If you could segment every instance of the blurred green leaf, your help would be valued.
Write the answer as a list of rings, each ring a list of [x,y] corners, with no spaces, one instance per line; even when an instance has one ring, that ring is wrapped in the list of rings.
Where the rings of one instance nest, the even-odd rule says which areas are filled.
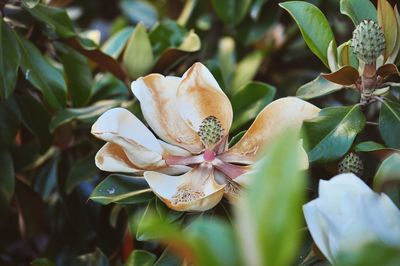
[[[240,89],[238,93],[234,94],[231,101],[233,109],[234,115],[234,120],[231,129],[233,131],[239,128],[249,121],[255,118],[264,107],[272,101],[276,93],[276,88],[271,85],[265,83],[257,82],[249,82],[244,88]]]
[[[102,45],[101,50],[104,53],[109,55],[114,58],[117,59],[125,47],[127,42],[129,38],[132,34],[135,28],[131,27],[126,27],[124,28],[113,35]]]
[[[80,183],[84,181],[89,180],[95,176],[98,172],[97,168],[95,164],[94,155],[95,154],[91,153],[90,154],[77,161],[72,165],[66,181],[65,189],[68,194],[72,192],[75,187]]]
[[[0,215],[5,213],[8,208],[8,206],[14,193],[15,185],[15,175],[14,170],[13,159],[11,155],[8,150],[4,148],[0,148],[0,167],[1,171],[0,178]]]
[[[96,187],[91,194],[90,199],[101,204],[106,205],[113,202],[126,204],[130,204],[146,202],[153,198],[153,194],[149,188],[143,177],[134,177],[125,175],[113,174],[110,175],[99,184]]]
[[[80,108],[66,108],[58,111],[52,119],[50,123],[50,131],[53,132],[58,127],[62,125],[70,122],[74,120],[94,120],[107,110],[117,106],[121,103],[117,100],[103,100],[105,101],[100,101],[88,107]]]
[[[163,252],[156,262],[155,261],[154,266],[169,266],[173,265],[175,266],[182,265],[182,260],[176,255],[171,252],[170,248],[167,247]]]
[[[298,97],[307,100],[323,96],[337,91],[341,89],[342,89],[342,85],[336,84],[327,80],[321,76],[318,76],[317,78],[303,85],[297,90],[296,95]]]
[[[309,3],[301,1],[292,1],[288,2],[278,4],[292,15],[299,27],[305,41],[308,46],[313,53],[329,68],[327,57],[327,53],[328,47],[330,42],[333,41],[333,49],[335,52],[337,48],[334,36],[329,23],[322,12],[315,6]]]
[[[344,155],[350,148],[357,134],[363,129],[366,120],[358,104],[353,106],[329,107],[321,110],[316,118],[303,122],[303,128],[307,138],[310,150],[308,151],[309,161],[318,161],[323,162],[337,159]]]
[[[92,80],[92,72],[90,67],[89,62],[85,56],[73,49],[67,46],[63,45],[58,45],[57,47],[59,52],[61,56],[61,61],[64,67],[66,81],[69,95],[71,99],[74,106],[79,107],[85,106],[89,100],[91,96]]]
[[[147,251],[137,249],[132,252],[125,263],[125,266],[152,266],[156,260],[157,258],[155,255]]]
[[[46,258],[40,258],[33,260],[30,264],[33,266],[56,266],[56,264],[52,261]]]
[[[240,132],[234,136],[233,136],[229,142],[229,147],[231,147],[235,145],[243,136],[246,132],[248,130],[244,130]]]
[[[25,95],[16,95],[16,100],[21,114],[22,122],[26,128],[34,134],[38,139],[40,143],[42,152],[46,151],[50,147],[52,143],[53,138],[49,131],[50,115],[44,106],[37,100],[32,96],[27,94]]]
[[[246,15],[247,14],[250,7],[252,1],[250,0],[212,0],[213,7],[216,13],[221,20],[226,23],[236,25],[240,23]]]
[[[158,17],[157,12],[153,5],[150,3],[146,1],[138,0],[121,0],[120,2],[120,6],[121,10],[125,15],[131,22],[136,23],[143,22],[146,27],[152,27],[157,21]]]
[[[15,88],[18,74],[18,68],[21,60],[21,56],[18,44],[14,33],[6,23],[0,18],[0,98],[7,98],[12,92]]]
[[[265,56],[264,51],[256,50],[245,57],[238,63],[233,78],[232,84],[232,88],[233,94],[238,93],[240,90],[242,88],[255,77],[263,60]]]
[[[41,91],[48,104],[55,109],[60,109],[66,105],[66,85],[62,74],[45,59],[36,46],[35,46],[29,41],[22,38],[18,38],[21,50],[22,57],[21,68],[25,75],[25,78],[34,86]]]
[[[27,7],[28,8],[34,8],[38,3],[39,5],[40,0],[22,0],[23,5]]]
[[[358,143],[355,148],[355,151],[358,152],[364,152],[380,150],[385,149],[387,148],[383,145],[379,143],[372,141],[366,141],[364,142]]]
[[[400,249],[397,247],[391,247],[387,246],[382,243],[370,243],[355,251],[354,250],[342,251],[337,255],[335,265],[340,266],[378,266],[376,265],[393,266],[400,265]]]
[[[348,16],[353,22],[356,26],[366,19],[370,19],[376,21],[377,21],[377,12],[375,7],[371,1],[369,0],[341,0],[340,3],[340,12],[343,14]]]
[[[383,186],[387,184],[388,183],[394,183],[392,182],[400,183],[400,153],[394,153],[383,161],[379,167],[375,175],[373,182],[373,187],[375,191],[381,191],[383,190]]]
[[[254,20],[258,19],[263,6],[268,0],[255,0],[251,7],[250,14],[253,20],[254,18]]]
[[[394,101],[388,99],[384,99],[380,110],[379,121],[379,130],[383,140],[387,146],[393,148],[400,149],[400,104]]]
[[[66,38],[71,37],[76,35],[72,22],[69,17],[65,9],[50,7],[42,4],[38,4],[33,8],[27,8],[28,12],[43,23],[47,27],[51,28],[61,37]]]
[[[57,183],[58,173],[59,153],[57,152],[50,160],[43,165],[36,175],[33,185],[33,189],[37,192],[37,194],[41,196],[44,201],[47,201],[52,193],[55,191]]]
[[[99,248],[95,248],[97,249],[92,253],[85,254],[80,256],[76,259],[72,265],[77,266],[109,266],[109,262],[108,259]]]
[[[164,220],[168,222],[173,222],[182,217],[184,213],[182,212],[175,211],[169,208],[158,198],[156,198],[155,201],[155,208],[159,216]]]
[[[17,104],[13,98],[8,98],[10,99],[0,101],[0,148],[9,146],[13,143],[18,130],[20,125],[20,113]]]
[[[225,84],[231,84],[231,82],[235,69],[236,63],[235,46],[235,42],[234,38],[230,37],[224,37],[219,41],[218,54],[218,65],[222,72]]]
[[[298,147],[298,140],[295,136],[294,132],[288,131],[269,145],[257,167],[251,181],[250,185],[239,200],[235,214],[239,237],[245,260],[247,265],[259,265],[282,266],[291,265],[295,257],[299,247],[301,234],[300,229],[302,225],[302,216],[301,207],[303,203],[305,180],[300,170],[300,155]]]
[[[96,102],[100,100],[113,99],[117,100],[118,99],[127,99],[129,94],[129,90],[127,86],[124,82],[117,78],[113,75],[109,74],[98,74],[95,79],[95,84],[93,85],[92,92],[93,95],[91,99],[92,102]]]
[[[123,57],[123,63],[131,79],[136,79],[141,76],[147,74],[153,65],[154,58],[153,55],[152,48],[149,37],[143,23],[139,23],[136,27],[128,41],[127,46],[124,52]]]

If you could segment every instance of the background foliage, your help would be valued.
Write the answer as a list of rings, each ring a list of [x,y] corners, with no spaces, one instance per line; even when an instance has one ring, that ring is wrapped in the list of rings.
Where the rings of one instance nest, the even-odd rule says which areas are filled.
[[[385,101],[380,114],[372,106],[367,114],[356,105],[359,95],[355,90],[345,89],[318,76],[322,72],[329,72],[326,52],[330,45],[336,47],[350,39],[354,24],[371,15],[371,3],[367,1],[306,1],[319,7],[322,12],[311,8],[311,13],[292,19],[284,9],[293,14],[299,6],[282,5],[276,0],[213,0],[209,1],[187,0],[111,0],[107,1],[85,0],[2,0],[0,4],[2,18],[0,26],[0,265],[96,265],[174,265],[180,263],[183,255],[192,256],[202,265],[239,265],[251,257],[240,243],[245,233],[259,236],[255,245],[266,249],[265,253],[258,254],[260,261],[272,265],[287,265],[293,262],[311,265],[322,261],[305,228],[299,210],[306,196],[314,197],[318,180],[327,179],[336,174],[338,161],[350,150],[362,153],[366,168],[362,177],[379,191],[389,179],[398,179],[399,156],[391,153],[399,149],[400,111],[397,88],[393,89],[392,101]],[[304,129],[309,138],[309,155],[312,162],[309,178],[292,167],[297,159],[295,154],[289,153],[291,141],[281,141],[267,151],[263,168],[281,179],[266,178],[260,175],[241,206],[233,212],[227,202],[223,202],[214,209],[203,214],[183,214],[172,211],[150,193],[135,194],[131,191],[148,187],[143,181],[118,174],[107,175],[94,166],[94,154],[103,144],[89,134],[91,125],[101,113],[113,107],[122,106],[141,117],[139,105],[130,92],[129,85],[132,80],[152,72],[180,75],[196,60],[205,63],[232,101],[235,119],[230,133],[232,137],[242,133],[263,107],[275,98],[296,94],[324,109],[321,120],[307,122]],[[343,254],[343,265],[367,265],[363,257]],[[388,250],[371,246],[364,251],[376,250],[381,257],[399,257],[395,250]],[[369,122],[383,119],[392,121],[388,130]],[[260,186],[275,188],[267,197],[256,188]],[[266,202],[278,202],[287,208],[277,208],[274,204],[254,205],[260,199]],[[317,25],[331,29],[316,37]],[[398,190],[392,189],[392,197],[398,200]],[[310,24],[307,20],[310,16],[319,23]],[[274,261],[270,261],[268,254],[274,254]],[[249,222],[239,217],[252,217]]]

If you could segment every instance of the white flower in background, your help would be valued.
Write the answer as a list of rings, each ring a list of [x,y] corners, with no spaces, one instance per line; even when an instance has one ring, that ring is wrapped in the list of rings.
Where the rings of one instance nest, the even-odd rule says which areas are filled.
[[[249,166],[255,163],[260,150],[277,135],[289,128],[300,129],[303,120],[315,117],[320,109],[302,100],[292,97],[278,99],[264,108],[239,142],[229,149],[227,143],[233,116],[232,107],[229,100],[207,68],[199,63],[195,63],[182,77],[166,76],[152,74],[140,78],[132,83],[132,91],[139,101],[144,118],[152,130],[151,132],[141,121],[128,111],[122,108],[111,109],[103,114],[94,124],[91,132],[97,137],[108,142],[96,154],[96,165],[102,170],[112,172],[122,172],[143,175],[153,192],[170,208],[181,211],[203,211],[214,207],[224,195],[231,199],[235,198],[239,189],[246,181]],[[303,151],[304,168],[308,167],[307,154]],[[153,132],[160,138],[158,140]]]
[[[331,263],[335,263],[335,257],[339,251],[354,251],[367,243],[377,241],[389,245],[400,246],[400,211],[387,195],[373,192],[363,181],[353,174],[348,173],[335,176],[328,181],[320,180],[319,187],[319,197],[303,206],[304,213],[309,230],[316,244],[323,254]]]

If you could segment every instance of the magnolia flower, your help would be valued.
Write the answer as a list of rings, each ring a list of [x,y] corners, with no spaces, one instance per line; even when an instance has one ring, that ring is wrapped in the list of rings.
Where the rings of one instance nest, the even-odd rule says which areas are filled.
[[[340,250],[355,250],[367,243],[375,241],[382,242],[388,245],[400,245],[400,211],[387,195],[373,192],[363,181],[353,174],[348,173],[336,176],[328,181],[321,180],[319,184],[319,197],[303,206],[304,213],[309,230],[317,246],[328,260],[333,264],[336,256]]]
[[[279,99],[266,106],[239,142],[229,149],[227,144],[229,131],[233,117],[232,107],[229,100],[207,68],[199,63],[195,63],[182,77],[166,76],[152,74],[140,78],[132,83],[132,91],[139,101],[144,118],[152,130],[152,132],[137,118],[127,110],[120,108],[111,109],[103,114],[94,124],[91,132],[97,137],[108,142],[98,152],[95,158],[97,167],[104,171],[132,173],[143,176],[154,193],[171,209],[182,211],[203,211],[214,207],[224,195],[231,199],[235,197],[240,188],[246,181],[249,167],[257,161],[257,156],[264,145],[272,141],[274,137],[288,128],[300,129],[303,120],[315,117],[319,111],[317,107],[297,98],[291,97]],[[308,167],[307,155],[303,151],[304,167]]]

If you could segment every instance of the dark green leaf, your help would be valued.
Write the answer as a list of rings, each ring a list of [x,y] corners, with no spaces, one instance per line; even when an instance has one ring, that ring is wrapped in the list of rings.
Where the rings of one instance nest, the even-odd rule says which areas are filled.
[[[28,8],[34,8],[38,3],[39,5],[40,0],[22,0],[23,5],[27,7]]]
[[[21,50],[22,57],[21,66],[22,70],[25,74],[25,78],[34,86],[42,92],[45,99],[54,109],[60,109],[66,105],[66,85],[63,76],[56,68],[49,64],[37,48],[30,42],[22,38],[18,38]]]
[[[61,55],[61,61],[64,67],[65,74],[67,83],[68,93],[72,102],[75,107],[80,107],[85,105],[89,100],[91,96],[92,80],[92,72],[88,60],[82,54],[71,48],[67,46],[59,44],[57,47],[59,52]]]
[[[99,184],[97,186],[91,194],[90,199],[104,205],[114,202],[119,203],[130,204],[146,202],[150,200],[153,196],[153,194],[149,188],[143,177],[134,177],[123,175],[114,174],[109,176]]]
[[[61,37],[66,38],[71,37],[76,35],[72,22],[69,17],[65,9],[50,7],[42,4],[38,4],[33,8],[27,9],[29,13],[39,20],[48,27],[52,29]]]
[[[364,152],[375,151],[385,149],[387,148],[383,145],[379,143],[372,141],[365,141],[367,142],[362,142],[357,144],[355,147],[355,151],[358,152]]]
[[[0,101],[0,148],[10,146],[14,141],[16,135],[19,128],[20,122],[20,113],[17,105],[14,99],[10,98],[10,99]]]
[[[109,266],[109,262],[108,259],[102,252],[99,248],[96,248],[95,252],[87,254],[82,255],[78,257],[72,265],[77,266]]]
[[[305,180],[300,170],[300,155],[298,147],[298,140],[295,136],[294,132],[288,131],[269,145],[257,167],[254,175],[247,178],[252,178],[247,191],[242,194],[235,213],[237,228],[241,242],[245,260],[247,265],[259,265],[282,266],[291,265],[295,258],[300,243],[302,220],[301,207],[304,199],[303,189],[305,185]]]
[[[221,20],[225,22],[225,23],[229,23],[235,25],[241,22],[246,15],[250,7],[252,1],[250,0],[212,0],[212,3],[215,11]]]
[[[232,125],[231,130],[235,130],[239,128],[249,121],[255,118],[264,107],[272,101],[274,97],[276,92],[276,88],[271,85],[265,83],[257,82],[252,82],[247,84],[244,88],[240,89],[238,93],[234,94],[232,98],[232,103],[234,115],[234,121]]]
[[[374,190],[378,191],[382,191],[383,190],[383,186],[389,183],[395,182],[400,183],[400,153],[394,153],[383,161],[379,167],[379,168],[376,173],[374,178],[373,185]]]
[[[353,21],[354,25],[356,25],[360,24],[363,20],[367,19],[371,19],[372,20],[377,21],[377,12],[375,7],[371,1],[369,0],[341,0],[340,3],[340,12],[345,15],[346,15]]]
[[[152,4],[146,1],[138,0],[133,1],[129,0],[123,0],[121,1],[120,2],[120,6],[123,13],[128,17],[130,21],[134,23],[143,22],[146,26],[147,27],[152,27],[157,21],[158,16],[157,13],[156,9],[154,8]]]
[[[380,133],[386,145],[392,148],[400,149],[400,104],[388,99],[384,99],[381,107],[379,119],[379,127]]]
[[[317,77],[317,78],[303,85],[297,90],[296,95],[298,97],[306,100],[315,98],[330,94],[331,93],[335,92],[341,89],[342,87],[341,85],[333,83],[327,80],[320,76]]]
[[[86,180],[88,180],[92,178],[96,175],[98,171],[96,167],[94,158],[94,154],[91,153],[83,158],[74,163],[71,168],[66,181],[66,191],[68,194],[71,193],[74,188],[80,183]]]
[[[113,75],[109,74],[99,74],[96,78],[96,82],[91,90],[93,95],[91,101],[96,102],[100,100],[113,99],[127,99],[129,94],[129,90],[127,86],[124,82],[117,78]]]
[[[58,171],[59,155],[57,152],[54,157],[49,160],[39,171],[35,177],[35,179],[33,185],[33,189],[41,196],[44,201],[47,201],[52,193],[55,191],[57,183]]]
[[[153,65],[154,58],[150,41],[149,37],[143,23],[139,23],[136,27],[128,41],[127,46],[124,52],[123,57],[123,63],[128,73],[130,78],[134,80],[143,75],[147,74]]]
[[[11,94],[14,89],[16,85],[17,77],[17,73],[21,58],[19,47],[14,33],[6,23],[0,18],[0,97],[7,98]]]
[[[8,209],[8,206],[14,193],[15,185],[15,177],[13,161],[11,155],[7,149],[2,148],[0,151],[0,167],[1,171],[0,178],[0,214],[5,213],[5,210]]]
[[[52,142],[52,137],[49,131],[50,116],[48,112],[44,106],[40,102],[30,95],[17,95],[16,98],[19,108],[21,114],[22,122],[26,128],[32,132],[39,140],[41,146],[41,150],[44,152],[51,146]]]
[[[280,3],[279,5],[286,10],[292,15],[299,27],[305,41],[308,46],[314,54],[318,56],[325,66],[329,67],[328,63],[327,54],[328,47],[330,42],[333,41],[333,49],[335,52],[337,48],[336,45],[335,40],[329,23],[322,12],[315,6],[309,3],[301,1],[291,1],[289,2]]]
[[[123,50],[129,38],[132,34],[134,29],[133,27],[125,27],[125,28],[119,31],[113,35],[102,45],[101,49],[104,53],[109,55],[114,58],[117,59]]]
[[[109,109],[118,106],[120,103],[120,101],[114,100],[105,100],[96,103],[88,107],[82,108],[67,108],[59,111],[55,115],[51,121],[50,126],[50,131],[52,132],[58,127],[62,125],[70,122],[73,120],[93,120],[97,119],[100,115]]]
[[[310,149],[308,154],[310,161],[329,161],[337,159],[343,156],[350,148],[356,136],[363,128],[366,120],[358,105],[343,107],[331,107],[322,109],[317,117],[311,120],[304,122],[303,127],[306,134]]]
[[[34,266],[56,266],[56,264],[52,261],[46,258],[38,258],[31,262],[31,265]]]
[[[147,251],[143,250],[139,250],[137,249],[132,252],[128,258],[125,264],[125,266],[152,266],[156,260],[157,258],[155,255]]]
[[[166,248],[163,252],[159,258],[155,263],[154,266],[178,266],[182,265],[182,260],[175,254],[171,252],[170,248]]]
[[[240,132],[233,137],[232,138],[229,142],[229,147],[231,147],[237,143],[243,136],[246,132],[248,130],[244,130]]]
[[[263,6],[268,0],[255,0],[251,7],[250,16],[251,14],[252,19],[256,20],[257,19],[258,19],[260,12],[261,11]]]

